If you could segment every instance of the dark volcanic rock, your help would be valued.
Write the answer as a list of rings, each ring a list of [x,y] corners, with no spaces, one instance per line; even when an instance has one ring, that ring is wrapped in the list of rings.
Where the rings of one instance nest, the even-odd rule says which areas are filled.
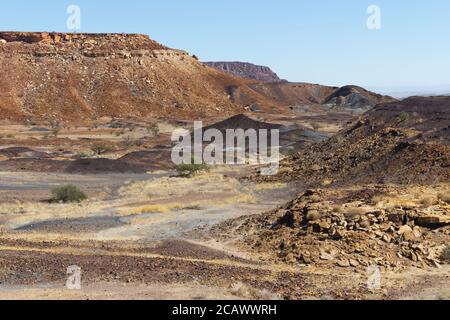
[[[347,183],[361,182],[366,183],[388,183],[405,184],[412,183],[425,184],[450,181],[450,142],[449,134],[450,112],[450,97],[414,97],[398,102],[380,104],[363,115],[362,119],[354,123],[344,130],[324,143],[311,146],[308,150],[288,158],[283,167],[281,176],[306,183],[321,182],[325,179]]]
[[[258,130],[265,129],[269,130],[276,129],[280,129],[282,126],[278,124],[268,123],[255,120],[252,119],[243,114],[239,114],[227,119],[204,128],[205,131],[209,129],[217,129],[222,132],[226,132],[227,129],[234,129],[232,130],[241,129],[245,130],[252,129]]]
[[[25,147],[9,147],[11,148],[6,148],[0,149],[0,155],[10,158],[49,158],[49,156],[47,153],[43,152],[36,151]]]
[[[390,97],[379,95],[357,86],[345,86],[338,89],[325,99],[323,105],[335,108],[356,109],[360,109],[367,110],[372,108],[376,105],[380,103],[392,102],[396,100]]]

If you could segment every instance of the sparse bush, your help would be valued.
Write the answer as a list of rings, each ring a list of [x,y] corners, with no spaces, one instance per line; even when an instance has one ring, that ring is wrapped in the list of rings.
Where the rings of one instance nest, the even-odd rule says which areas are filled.
[[[106,153],[110,151],[111,149],[111,147],[104,145],[96,145],[91,148],[91,150],[97,155],[101,155]]]
[[[176,167],[176,169],[179,175],[183,177],[190,177],[195,174],[202,172],[209,171],[209,166],[203,163],[201,164],[195,164],[193,160],[192,163],[188,164],[181,164]]]
[[[80,151],[82,152],[79,152],[77,156],[79,157],[77,158],[88,158],[92,156],[92,154],[88,152],[84,151]]]
[[[309,196],[308,199],[311,203],[317,203],[321,201],[322,200],[321,196],[317,194],[312,194],[314,195]]]
[[[409,114],[408,112],[404,112],[404,111],[400,113],[398,117],[398,119],[401,121],[399,122],[403,122],[409,119]]]
[[[347,219],[350,220],[356,219],[364,214],[364,210],[361,208],[356,207],[352,207],[347,209],[344,214]]]
[[[179,204],[166,204],[164,205],[150,205],[141,207],[131,211],[131,214],[137,214],[156,213],[167,213],[173,210],[179,210],[183,207]]]
[[[154,123],[150,124],[147,128],[147,132],[153,135],[153,136],[157,136],[160,132],[160,130],[158,124]]]
[[[444,250],[441,256],[441,260],[446,263],[450,263],[450,246],[447,246]]]
[[[201,210],[201,207],[198,205],[190,205],[182,208],[184,209],[182,210]]]
[[[429,207],[435,205],[437,202],[437,198],[432,196],[425,196],[420,199],[420,203],[425,207]]]
[[[450,204],[450,192],[445,192],[447,193],[440,193],[438,196],[438,198],[439,200],[448,204]]]
[[[372,197],[372,202],[376,204],[379,204],[385,200],[386,200],[384,196],[380,195],[376,195]]]
[[[59,203],[82,202],[82,201],[87,199],[87,195],[76,186],[72,185],[68,184],[70,185],[66,185],[55,188],[52,191],[52,195],[51,202]]]

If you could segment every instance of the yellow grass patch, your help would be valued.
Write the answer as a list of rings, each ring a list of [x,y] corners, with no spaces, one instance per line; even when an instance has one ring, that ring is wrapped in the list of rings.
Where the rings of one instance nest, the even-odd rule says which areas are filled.
[[[169,212],[173,210],[179,210],[183,207],[179,204],[167,204],[165,205],[153,205],[143,206],[126,212],[130,215],[138,214],[153,213],[165,213]]]
[[[450,200],[450,188],[446,185],[437,185],[439,186],[427,187],[412,187],[407,190],[403,190],[398,193],[394,192],[388,195],[375,196],[372,200],[381,208],[390,209],[398,207],[406,207],[404,206],[426,208],[435,206],[439,204],[444,204],[449,203],[444,200]]]
[[[271,190],[276,189],[280,189],[285,187],[288,186],[284,183],[275,182],[271,183],[270,182],[268,183],[261,183],[256,185],[255,188],[256,191]]]

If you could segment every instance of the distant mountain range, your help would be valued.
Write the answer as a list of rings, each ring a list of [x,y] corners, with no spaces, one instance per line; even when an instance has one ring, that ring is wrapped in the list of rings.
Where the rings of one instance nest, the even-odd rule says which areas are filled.
[[[269,67],[256,65],[244,62],[205,62],[205,64],[219,71],[227,73],[241,78],[258,81],[257,84],[250,85],[250,87],[261,94],[269,96],[290,105],[295,105],[307,102],[320,104],[327,108],[333,109],[366,110],[373,108],[376,104],[395,101],[391,97],[374,93],[357,86],[331,87],[301,83],[292,83],[285,80],[281,80]],[[237,96],[234,91],[233,96]]]
[[[400,99],[402,99],[413,96],[439,96],[441,95],[446,96],[450,96],[450,84],[446,85],[424,86],[413,86],[391,87],[370,87],[369,90],[376,92],[380,94],[385,94]]]

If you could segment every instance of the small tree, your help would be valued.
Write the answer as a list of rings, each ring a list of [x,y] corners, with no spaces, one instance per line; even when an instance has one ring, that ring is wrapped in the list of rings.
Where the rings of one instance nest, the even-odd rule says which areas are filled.
[[[210,169],[208,165],[204,163],[199,164],[195,164],[195,162],[193,158],[190,163],[185,164],[181,164],[176,167],[176,169],[179,175],[183,177],[191,177],[191,176],[200,172],[209,171],[209,169]]]
[[[52,189],[52,195],[51,202],[59,203],[82,202],[82,201],[87,199],[87,197],[85,193],[76,186],[72,185],[69,184]]]

